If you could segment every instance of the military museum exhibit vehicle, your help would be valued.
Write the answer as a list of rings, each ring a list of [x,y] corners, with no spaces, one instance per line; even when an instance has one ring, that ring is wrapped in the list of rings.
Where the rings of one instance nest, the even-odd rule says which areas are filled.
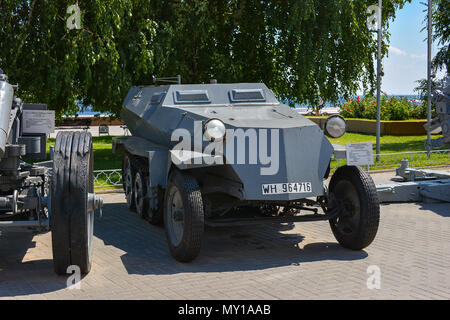
[[[450,202],[450,171],[436,169],[414,168],[410,168],[408,159],[406,158],[401,161],[401,165],[396,171],[396,178],[392,179],[394,183],[378,185],[377,188],[379,199],[381,203],[403,202],[424,202],[428,203],[435,202]],[[440,128],[442,132],[443,137],[437,139],[425,141],[425,146],[428,152],[435,148],[440,148],[446,144],[450,147],[450,77],[447,77],[446,86],[443,88],[435,89],[432,93],[431,98],[436,107],[436,112],[437,116],[431,121],[430,125],[426,124],[424,126],[429,133]]]
[[[446,80],[446,84],[445,88],[439,89],[434,90],[431,95],[432,101],[436,106],[436,112],[437,116],[431,121],[430,125],[426,124],[425,127],[428,132],[431,132],[435,130],[440,127],[441,128],[443,137],[434,140],[428,141],[425,144],[427,150],[440,148],[444,145],[447,144],[450,149],[450,76],[448,76]]]
[[[374,240],[379,224],[380,207],[375,186],[370,176],[358,166],[343,166],[337,169],[327,186],[332,158],[345,158],[345,150],[338,151],[325,136],[337,138],[345,134],[346,122],[339,115],[328,118],[322,130],[319,126],[278,101],[273,92],[261,83],[221,84],[213,82],[209,84],[177,84],[162,86],[139,86],[131,88],[123,103],[121,115],[133,136],[114,138],[112,152],[123,152],[123,185],[128,207],[154,224],[164,223],[170,251],[175,260],[186,262],[193,260],[199,253],[205,226],[225,226],[266,222],[292,222],[328,220],[335,237],[342,246],[354,250],[362,250]]]
[[[30,231],[41,232],[51,231],[54,269],[57,274],[67,274],[69,266],[77,266],[83,275],[90,271],[92,259],[94,218],[94,210],[102,208],[103,200],[94,194],[92,137],[89,132],[68,132],[58,133],[52,155],[53,160],[30,164],[22,159],[43,159],[47,157],[46,148],[47,133],[54,129],[54,112],[46,110],[46,105],[26,104],[13,94],[17,87],[10,84],[5,74],[0,68],[0,233],[11,228],[24,228]]]

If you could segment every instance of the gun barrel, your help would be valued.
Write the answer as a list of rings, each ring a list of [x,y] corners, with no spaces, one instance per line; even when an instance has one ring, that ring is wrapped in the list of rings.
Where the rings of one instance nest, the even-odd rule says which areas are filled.
[[[6,144],[9,132],[9,127],[10,117],[13,99],[14,93],[13,87],[5,80],[0,80],[0,159],[2,158],[5,152]]]

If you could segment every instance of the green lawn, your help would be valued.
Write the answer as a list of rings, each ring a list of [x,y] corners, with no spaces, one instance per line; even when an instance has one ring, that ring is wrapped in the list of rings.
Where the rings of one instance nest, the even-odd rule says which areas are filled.
[[[94,161],[94,170],[98,170],[117,169],[121,168],[122,154],[112,154],[112,136],[102,136],[100,137],[93,137]],[[48,160],[49,158],[49,149],[50,145],[54,145],[56,139],[48,139],[47,144],[47,148]]]
[[[121,169],[122,154],[112,154],[112,136],[103,136],[101,137],[93,137],[94,159],[94,170]],[[426,140],[426,136],[381,136],[381,153],[394,153],[403,152],[424,151],[424,140]],[[411,166],[429,166],[446,164],[450,164],[450,162],[447,154],[437,154],[428,159],[425,154],[417,155],[418,154],[409,156]],[[367,134],[346,133],[344,136],[338,139],[329,139],[334,144],[338,144],[345,145],[346,143],[365,142],[371,142],[375,151],[376,136]],[[394,168],[398,166],[404,155],[397,156],[391,155],[392,156],[382,157],[381,162],[377,163],[376,169]],[[109,184],[106,178],[104,175],[97,177],[96,187]],[[337,167],[345,164],[345,160],[339,160],[339,164],[334,159],[332,162],[332,172]],[[47,145],[47,152],[49,160],[49,147],[55,143],[55,139],[49,139]],[[112,178],[113,181],[120,181],[120,173],[115,173]],[[433,136],[434,139],[441,136]]]
[[[425,151],[424,145],[424,141],[427,139],[427,135],[417,136],[394,136],[386,135],[381,137],[380,138],[380,152],[383,153],[408,152],[413,151]],[[329,139],[334,144],[340,144],[344,145],[348,143],[367,142],[373,143],[373,147],[375,152],[376,144],[376,136],[368,134],[347,133],[340,138],[336,139]],[[433,135],[432,140],[443,136],[440,135]],[[446,150],[446,147],[441,148]]]
[[[112,136],[103,136],[101,137],[93,137],[94,157],[94,170],[98,170],[117,169],[121,168],[121,154],[112,154]],[[426,135],[422,136],[381,136],[381,153],[411,152],[412,151],[424,151],[424,140],[426,140]],[[375,151],[376,136],[375,135],[351,133],[346,133],[343,137],[336,139],[329,139],[334,144],[342,144],[358,142],[372,142]],[[50,145],[54,145],[55,139],[48,139],[47,152]],[[432,136],[434,139],[441,136]]]
[[[390,169],[399,167],[401,160],[408,159],[411,167],[419,167],[445,165],[450,164],[450,161],[448,153],[432,153],[428,158],[427,153],[395,154],[391,153],[395,153],[425,151],[424,142],[427,137],[426,135],[418,136],[391,136],[388,135],[380,137],[380,152],[381,154],[378,161],[376,159],[372,170]],[[344,145],[348,143],[361,142],[371,142],[373,145],[374,154],[375,154],[376,144],[376,135],[363,134],[347,133],[344,136],[338,139],[329,139],[334,144],[339,144]],[[345,164],[347,160],[333,160],[331,165],[332,167],[332,172],[338,167]],[[441,148],[443,151],[449,147],[446,145]],[[441,137],[436,135],[431,137],[434,139]],[[382,154],[389,154],[391,155],[382,156]]]

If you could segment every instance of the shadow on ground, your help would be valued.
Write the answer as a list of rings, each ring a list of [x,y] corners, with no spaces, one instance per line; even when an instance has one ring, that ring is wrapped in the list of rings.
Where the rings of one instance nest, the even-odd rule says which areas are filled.
[[[418,203],[419,210],[424,210],[431,211],[443,217],[450,217],[450,203],[428,203],[430,204],[424,203]]]
[[[411,203],[412,205],[416,205],[418,209],[418,210],[423,211],[431,212],[446,218],[450,217],[450,203],[426,203],[420,202],[422,203]],[[382,207],[397,206],[402,203],[384,203],[383,202]]]
[[[104,217],[101,222],[96,225],[95,236],[102,240],[106,246],[113,246],[126,252],[121,257],[122,262],[129,274],[169,274],[203,272],[224,272],[258,270],[293,265],[309,262],[327,260],[353,260],[364,259],[368,254],[364,251],[353,251],[342,248],[336,243],[326,243],[322,242],[304,244],[304,236],[300,234],[281,233],[295,228],[293,224],[269,224],[240,227],[234,227],[206,228],[202,249],[198,258],[190,263],[179,263],[172,258],[169,252],[163,226],[152,226],[129,211],[123,203],[111,203],[104,206]],[[324,220],[323,227],[329,228],[328,223]]]
[[[8,231],[0,231],[0,297],[6,297],[39,294],[56,291],[66,288],[66,277],[61,277],[56,275],[53,270],[53,261],[50,259],[24,261],[24,257],[29,249],[33,248],[37,245],[33,240],[34,234],[30,232]]]
[[[202,250],[198,258],[190,263],[179,263],[172,258],[169,252],[163,227],[151,225],[127,210],[125,203],[109,203],[104,206],[102,220],[96,218],[94,235],[107,246],[111,247],[125,252],[119,257],[128,274],[149,275],[166,275],[184,273],[248,271],[295,265],[301,266],[302,263],[327,260],[342,260],[347,261],[367,258],[367,254],[364,250],[356,252],[344,249],[334,242],[304,243],[308,240],[302,234],[286,232],[294,229],[294,224],[268,224],[242,227],[206,228]],[[51,247],[43,251],[49,252],[49,259],[40,259],[27,252],[36,246],[31,232],[11,232],[0,233],[0,297],[26,296],[54,292],[67,288],[67,277],[56,276],[51,258]],[[94,247],[94,264],[102,264],[102,248]],[[108,266],[93,267],[91,274],[108,272]],[[330,229],[327,222],[322,222],[318,227]]]

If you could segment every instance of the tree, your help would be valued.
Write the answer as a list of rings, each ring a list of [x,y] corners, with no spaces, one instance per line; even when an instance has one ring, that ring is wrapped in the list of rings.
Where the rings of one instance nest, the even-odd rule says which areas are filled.
[[[375,81],[374,60],[376,53],[376,40],[367,25],[367,8],[378,1],[318,0],[308,0],[264,1],[258,0],[210,1],[174,1],[165,0],[153,2],[153,19],[159,22],[158,34],[164,39],[154,56],[160,59],[155,65],[157,74],[166,75],[182,74],[184,80],[191,83],[208,82],[210,78],[215,78],[220,82],[246,82],[263,81],[282,99],[297,103],[308,102],[316,106],[320,99],[333,101],[356,93],[360,79],[365,88],[374,88]],[[402,7],[405,1],[385,1],[383,13],[384,27],[388,25],[388,18],[394,17],[396,9]],[[383,54],[387,52],[387,45],[383,44]],[[389,36],[386,31],[383,38],[386,42]]]
[[[450,62],[450,2],[447,0],[435,0],[433,4],[432,22],[433,24],[433,40],[439,42],[437,44],[441,46],[432,61],[432,71],[435,72],[446,68],[447,74],[443,79],[431,79],[431,92],[436,89],[445,87],[448,75],[450,77],[450,68],[449,70]],[[414,90],[420,95],[421,99],[426,101],[428,98],[428,79],[421,79],[417,81],[418,85]]]
[[[141,0],[80,1],[83,25],[81,30],[68,30],[65,25],[67,17],[66,8],[75,1],[0,0],[0,24],[5,27],[0,31],[0,64],[8,73],[13,81],[20,83],[28,100],[47,102],[51,108],[59,111],[74,110],[77,100],[100,111],[111,111],[117,114],[128,89],[131,85],[151,83],[151,76],[173,76],[181,73],[184,83],[202,83],[214,78],[221,82],[265,82],[281,99],[296,103],[310,103],[315,105],[319,100],[332,101],[354,94],[362,83],[363,90],[375,88],[374,62],[376,55],[376,40],[367,23],[369,5],[377,4],[378,0],[289,0],[279,1],[257,0],[171,0],[147,1]],[[383,27],[387,27],[389,21],[407,0],[383,0]],[[383,51],[386,55],[389,34],[385,31]]]
[[[413,90],[417,92],[421,99],[425,101],[425,105],[428,98],[428,83],[427,79],[421,79],[416,81],[419,85]],[[439,79],[435,79],[431,78],[431,89],[432,93],[435,89],[444,88],[446,84],[446,78]]]
[[[433,60],[433,67],[434,71],[441,70],[445,67],[447,71],[447,75],[450,75],[450,68],[449,70],[450,62],[450,1],[446,0],[437,0],[434,6],[435,10],[433,12],[433,18],[434,40],[439,42],[438,43],[441,47],[438,52],[435,56]]]
[[[0,0],[0,65],[8,75],[11,82],[20,84],[20,95],[25,101],[46,103],[60,115],[64,113],[75,113],[78,109],[78,101],[86,106],[91,104],[98,111],[118,111],[124,96],[131,85],[139,83],[148,83],[152,75],[153,54],[151,44],[155,35],[156,24],[148,18],[149,2],[144,0],[103,0],[80,1],[79,5],[82,24],[80,29],[69,29],[66,22],[75,12],[67,12],[67,8],[77,2],[74,1]]]

